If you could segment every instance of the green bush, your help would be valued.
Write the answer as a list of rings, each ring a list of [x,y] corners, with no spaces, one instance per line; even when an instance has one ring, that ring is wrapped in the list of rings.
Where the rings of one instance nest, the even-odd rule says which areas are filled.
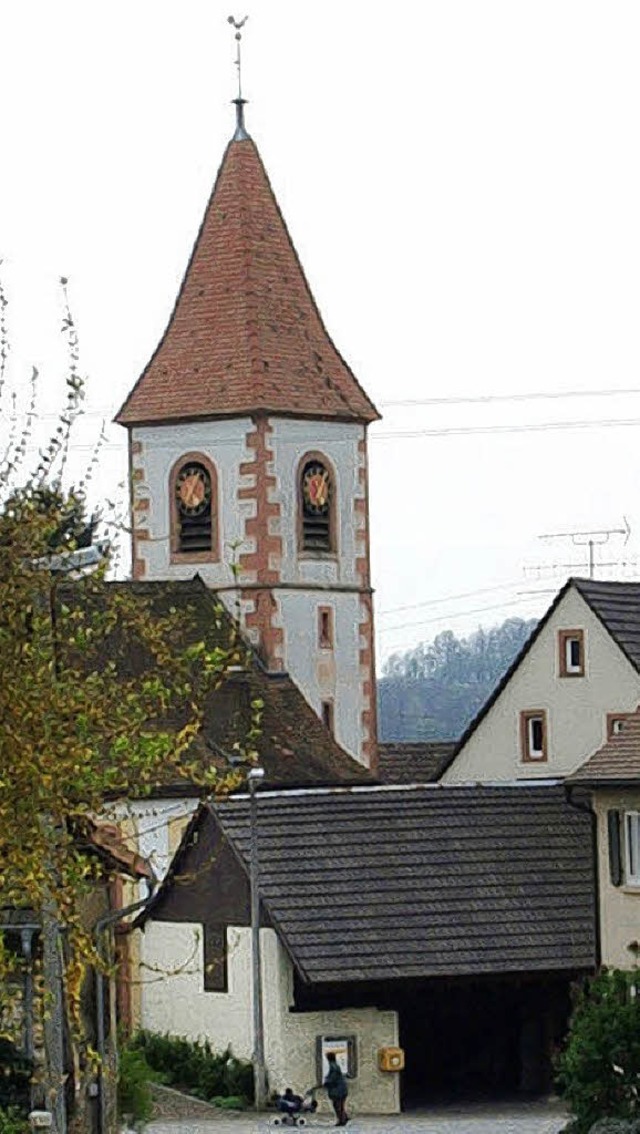
[[[7,1110],[11,1108],[21,1108],[26,1111],[29,1107],[30,1085],[32,1070],[32,1064],[18,1050],[12,1042],[4,1037],[0,1037],[0,1108]]]
[[[574,1120],[570,1127],[572,1134],[589,1134],[594,1124],[603,1119],[640,1120],[640,987],[636,996],[636,982],[640,983],[638,974],[614,970],[604,971],[584,985],[577,994],[566,1044],[557,1062],[558,1086],[568,1103]]]
[[[118,1070],[118,1109],[120,1117],[129,1116],[134,1124],[147,1122],[152,1117],[153,1103],[151,1083],[158,1078],[147,1061],[143,1051],[124,1046],[120,1054]]]
[[[246,1098],[239,1096],[219,1096],[213,1098],[210,1100],[212,1104],[223,1109],[243,1109],[246,1105]]]
[[[597,1122],[590,1129],[589,1134],[640,1134],[640,1120],[630,1120],[611,1118],[605,1118]]]
[[[0,1108],[0,1134],[29,1134],[29,1124],[23,1113],[16,1107],[12,1107],[5,1109]]]
[[[235,1058],[229,1048],[221,1053],[215,1053],[207,1040],[203,1043],[189,1041],[185,1038],[142,1031],[134,1036],[130,1043],[131,1050],[142,1052],[148,1064],[153,1070],[162,1074],[164,1082],[179,1089],[186,1090],[207,1101],[215,1101],[218,1106],[218,1100],[233,1098],[243,1106],[253,1099],[253,1073],[251,1063]]]

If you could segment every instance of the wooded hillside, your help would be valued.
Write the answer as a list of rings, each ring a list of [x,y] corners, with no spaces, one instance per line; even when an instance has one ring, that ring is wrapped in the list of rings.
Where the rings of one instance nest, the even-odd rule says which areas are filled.
[[[385,664],[382,677],[378,682],[379,735],[382,742],[457,738],[478,711],[535,627],[537,621],[511,618],[488,630],[480,629],[466,638],[459,638],[451,631],[444,631],[430,643],[422,643],[410,651],[392,655]]]

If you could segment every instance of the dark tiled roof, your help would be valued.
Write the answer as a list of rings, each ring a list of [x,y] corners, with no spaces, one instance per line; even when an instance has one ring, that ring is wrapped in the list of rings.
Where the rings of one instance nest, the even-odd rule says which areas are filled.
[[[597,787],[631,785],[640,783],[640,708],[631,714],[620,714],[625,717],[622,731],[611,738],[593,755],[573,773],[567,778],[567,782]]]
[[[596,580],[576,578],[572,580],[579,592],[626,655],[628,659],[636,669],[640,670],[640,583]]]
[[[640,583],[628,583],[613,581],[600,581],[570,577],[562,587],[522,648],[477,714],[470,723],[444,764],[442,772],[451,766],[510,681],[569,590],[575,587],[620,647],[634,667],[640,671]]]
[[[383,784],[405,784],[424,783],[436,781],[456,746],[456,741],[429,741],[425,742],[391,742],[378,745],[379,758],[378,777]]]
[[[438,787],[358,789],[346,792],[288,793],[259,799],[259,843],[261,890],[268,914],[304,980],[316,983],[340,981],[589,969],[595,964],[595,901],[590,817],[568,805],[561,788],[537,785],[524,787]],[[237,798],[214,808],[228,836],[248,867],[249,849],[248,802]]]
[[[380,417],[327,333],[306,280],[255,144],[248,139],[229,143],[168,326],[156,352],[115,419],[122,424],[266,412],[369,422]]]
[[[64,593],[68,602],[78,595],[85,606],[91,602],[108,607],[111,595],[122,589],[150,606],[150,617],[176,612],[184,636],[174,644],[178,650],[200,641],[205,642],[208,649],[227,648],[234,633],[240,642],[244,669],[234,673],[208,695],[202,728],[186,757],[190,764],[196,758],[205,769],[214,766],[228,770],[227,755],[233,755],[234,742],[243,742],[252,724],[254,703],[262,700],[260,735],[255,742],[259,761],[266,771],[265,787],[372,783],[373,778],[367,769],[345,752],[327,730],[292,679],[286,673],[268,674],[256,655],[239,636],[235,622],[198,577],[189,581],[121,582],[88,587],[80,586]],[[100,654],[113,658],[119,672],[136,675],[147,672],[150,663],[134,640],[123,641],[116,630],[109,641],[99,643]],[[157,793],[165,795],[194,795],[193,785],[186,779],[177,782],[173,779],[157,785]],[[163,729],[179,731],[187,719],[176,709],[160,724]]]

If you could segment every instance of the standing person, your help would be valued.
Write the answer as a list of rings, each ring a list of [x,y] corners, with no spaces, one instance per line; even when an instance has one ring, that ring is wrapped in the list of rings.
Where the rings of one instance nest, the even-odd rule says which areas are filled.
[[[335,1052],[328,1052],[326,1057],[329,1065],[328,1072],[323,1084],[332,1103],[337,1119],[336,1126],[345,1126],[349,1120],[345,1108],[345,1104],[348,1094],[348,1090],[346,1078],[337,1062]]]

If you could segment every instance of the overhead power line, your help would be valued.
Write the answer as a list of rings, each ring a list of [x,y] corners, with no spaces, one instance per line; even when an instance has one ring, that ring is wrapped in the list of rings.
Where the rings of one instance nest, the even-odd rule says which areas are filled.
[[[580,430],[623,427],[635,427],[640,425],[640,417],[626,419],[601,419],[552,422],[512,425],[499,425],[452,427],[417,430],[399,430],[382,433],[374,433],[370,439],[373,443],[397,439],[417,439],[425,437],[437,437],[480,435],[494,435],[518,433]],[[126,443],[124,437],[121,443],[108,442],[102,445],[101,451],[119,451],[124,452]],[[174,451],[176,445],[152,443],[147,446],[152,452]],[[94,444],[71,442],[70,451],[94,451]],[[215,443],[216,448],[239,444],[236,438],[216,438]],[[354,441],[337,438],[332,443],[332,447],[344,445],[352,447]],[[306,439],[311,444],[318,436],[311,430]],[[28,452],[37,451],[38,445],[29,445]],[[302,437],[296,437],[297,442],[306,440]]]
[[[511,582],[477,589],[470,591],[440,597],[424,601],[419,603],[411,604],[390,608],[377,612],[377,617],[383,617],[390,614],[398,613],[425,608],[475,596],[505,590],[511,589],[522,584],[522,580],[516,580]]]
[[[431,437],[520,433],[525,432],[538,432],[636,426],[640,425],[640,418],[630,418],[628,419],[601,419],[536,423],[513,425],[499,425],[451,427],[409,431],[391,431],[387,433],[373,434],[372,441],[390,440],[395,438],[414,439],[424,437]]]
[[[380,408],[409,408],[435,406],[468,405],[480,405],[496,403],[512,403],[541,400],[555,400],[632,396],[640,395],[640,388],[602,388],[590,390],[546,391],[534,391],[518,393],[475,395],[456,395],[440,397],[395,399],[378,402]],[[82,411],[82,417],[100,417],[110,420],[114,414],[113,406],[99,408],[87,408]],[[43,420],[48,419],[55,420],[59,415],[54,412],[47,412],[37,415]]]
[[[412,398],[384,401],[379,403],[381,408],[395,408],[444,405],[483,404],[502,402],[515,402],[539,400],[556,400],[595,397],[631,396],[640,394],[640,388],[620,388],[616,389],[602,388],[591,390],[548,391],[538,391],[519,393],[475,395],[470,396],[462,395],[413,399]]]
[[[378,630],[379,635],[401,630],[425,626],[438,622],[447,621],[476,614],[528,604],[538,597],[533,595],[528,598],[522,597],[504,602],[480,607],[454,613],[449,613],[425,620],[405,623],[389,627],[383,627]]]

